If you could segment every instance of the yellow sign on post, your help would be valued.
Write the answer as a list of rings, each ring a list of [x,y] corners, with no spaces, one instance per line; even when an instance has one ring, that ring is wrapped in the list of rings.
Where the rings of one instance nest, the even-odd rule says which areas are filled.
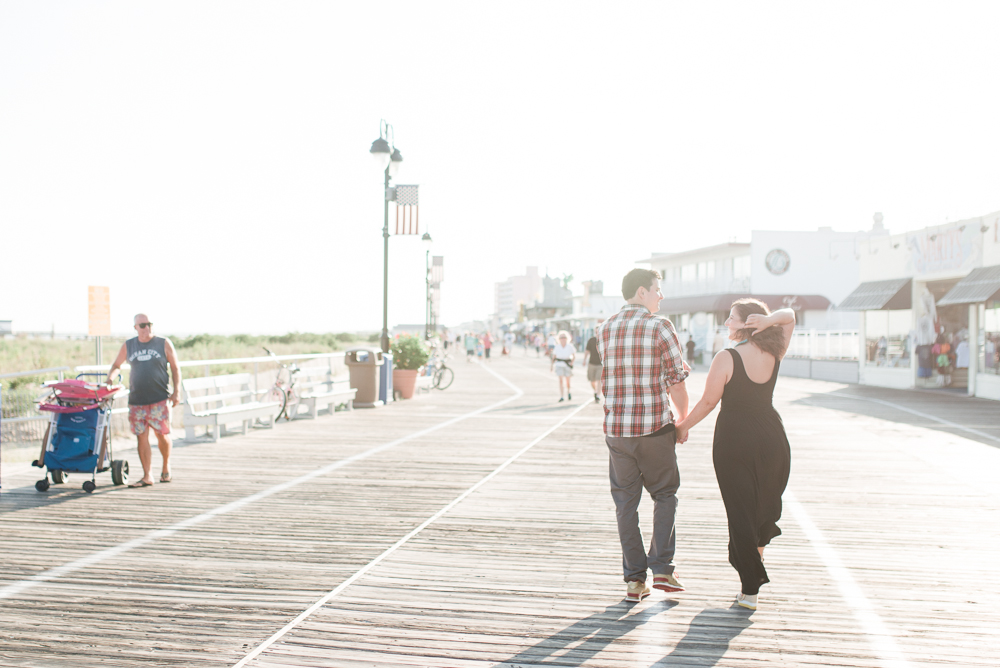
[[[89,336],[111,336],[110,301],[109,288],[101,286],[88,286],[88,313],[89,317],[88,332]]]

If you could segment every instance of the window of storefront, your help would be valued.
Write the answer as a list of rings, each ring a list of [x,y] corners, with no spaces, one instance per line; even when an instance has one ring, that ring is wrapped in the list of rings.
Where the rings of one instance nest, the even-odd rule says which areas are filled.
[[[912,309],[904,310],[865,311],[866,359],[868,365],[883,367],[910,367],[909,333],[912,327]]]
[[[732,259],[733,267],[733,278],[736,279],[750,278],[751,268],[751,259],[749,255],[745,256],[736,257]]]
[[[682,282],[692,282],[696,280],[696,264],[689,264],[682,266],[681,271]]]
[[[1000,300],[992,300],[980,306],[979,323],[980,321],[979,344],[980,357],[979,362],[979,371],[985,373],[1000,374]]]

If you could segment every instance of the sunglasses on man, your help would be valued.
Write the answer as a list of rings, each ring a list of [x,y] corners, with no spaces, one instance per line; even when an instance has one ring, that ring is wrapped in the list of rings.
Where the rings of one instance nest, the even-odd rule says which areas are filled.
[[[147,327],[151,328],[153,323],[149,322],[145,322],[147,323],[138,323],[137,326],[138,327],[142,329],[147,328]]]

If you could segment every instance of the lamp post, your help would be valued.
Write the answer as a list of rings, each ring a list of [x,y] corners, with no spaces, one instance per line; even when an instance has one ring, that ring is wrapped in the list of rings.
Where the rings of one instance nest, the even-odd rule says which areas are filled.
[[[395,176],[403,159],[401,153],[394,147],[394,134],[392,126],[385,121],[380,120],[380,137],[372,143],[370,153],[384,171],[384,225],[383,230],[384,250],[383,323],[381,335],[381,348],[384,354],[389,352],[389,341],[387,311],[388,301],[388,263],[389,237],[388,218],[390,195],[389,186],[391,178]]]
[[[425,248],[425,271],[426,293],[425,316],[425,341],[430,339],[431,303],[431,273],[429,252],[432,244],[432,238],[426,231],[421,238],[422,243]]]

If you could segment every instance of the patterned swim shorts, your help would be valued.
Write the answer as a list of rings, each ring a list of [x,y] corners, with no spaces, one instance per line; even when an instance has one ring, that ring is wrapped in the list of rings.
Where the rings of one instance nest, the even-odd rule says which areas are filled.
[[[129,405],[129,422],[131,431],[135,435],[140,435],[146,432],[149,426],[161,434],[167,434],[171,432],[170,426],[171,420],[171,408],[168,403],[168,399],[154,404],[146,405]]]

